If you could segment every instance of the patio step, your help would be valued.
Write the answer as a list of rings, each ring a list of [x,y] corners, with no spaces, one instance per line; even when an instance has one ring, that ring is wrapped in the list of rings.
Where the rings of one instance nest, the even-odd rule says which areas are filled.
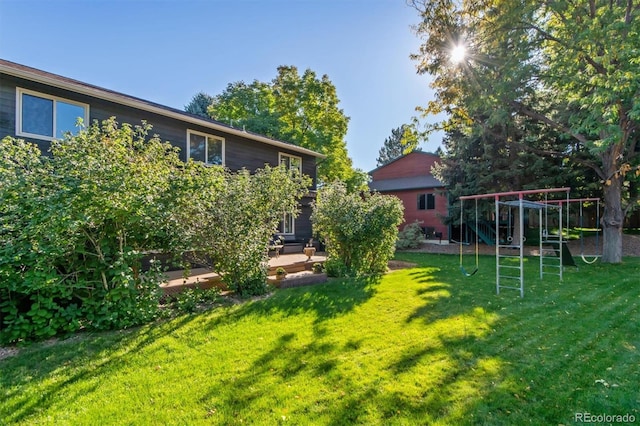
[[[324,263],[323,261],[319,262],[309,261],[307,262],[300,262],[292,264],[279,266],[273,266],[269,267],[268,271],[268,275],[275,275],[277,268],[282,267],[288,273],[295,273],[305,271],[311,271],[314,263]]]
[[[218,275],[205,268],[195,268],[190,271],[190,276],[186,278],[182,277],[183,271],[171,271],[167,273],[168,278],[168,282],[161,285],[164,295],[174,295],[188,288],[194,288],[207,289],[216,287],[222,290],[227,290]],[[303,253],[298,254],[282,255],[277,258],[270,258],[270,266],[268,269],[269,280],[275,280],[275,272],[278,267],[283,267],[288,274],[293,274],[305,271],[312,271],[314,263],[319,263],[324,264],[325,257],[323,253],[317,253],[309,261]],[[312,280],[318,280],[317,276],[316,278],[306,278],[301,281]]]

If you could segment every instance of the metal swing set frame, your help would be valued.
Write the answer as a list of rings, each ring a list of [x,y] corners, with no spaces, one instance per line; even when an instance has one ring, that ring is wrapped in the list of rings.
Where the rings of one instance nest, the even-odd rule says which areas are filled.
[[[603,246],[601,245],[600,212],[600,198],[574,198],[576,199],[558,200],[545,200],[546,203],[553,204],[559,203],[561,207],[565,202],[567,207],[566,222],[566,228],[570,229],[570,215],[569,208],[572,203],[580,203],[579,206],[580,250],[580,256],[583,262],[587,264],[592,264],[599,260],[602,256]],[[596,221],[597,229],[595,237],[596,239],[595,245],[597,250],[601,253],[585,254],[584,233],[584,216],[583,207],[585,202],[596,202]],[[546,216],[545,218],[545,227],[546,225]]]
[[[461,205],[461,217],[460,224],[464,224],[464,200],[475,200],[475,267],[471,272],[467,272],[463,265],[463,259],[462,238],[460,242],[460,268],[463,275],[470,277],[476,274],[479,268],[478,213],[478,200],[484,198],[493,198],[495,206],[496,262],[496,291],[498,295],[501,288],[520,290],[520,296],[524,297],[524,209],[534,209],[539,211],[539,262],[540,280],[546,275],[557,275],[562,282],[565,251],[569,256],[572,265],[575,266],[568,250],[565,246],[566,242],[563,226],[563,205],[566,205],[566,230],[570,229],[570,203],[580,203],[579,213],[580,239],[580,257],[586,264],[593,264],[600,258],[602,254],[585,254],[584,243],[584,216],[583,207],[585,202],[596,202],[596,221],[598,228],[596,235],[596,250],[600,244],[600,198],[583,198],[573,199],[569,198],[570,188],[545,189],[505,192],[464,196],[460,197]],[[519,228],[518,233],[521,239],[515,246],[511,236],[507,237],[508,244],[501,244],[499,239],[500,223],[500,206],[508,206],[508,233],[511,229],[511,209],[518,207]],[[558,234],[553,234],[549,232],[548,218],[550,209],[555,209],[558,213]],[[523,196],[531,194],[544,194],[544,201],[533,201],[525,200]],[[566,192],[566,198],[549,200],[548,193]],[[501,284],[507,280],[515,280],[519,282],[518,287]],[[505,254],[506,249],[519,249],[519,255]],[[515,196],[519,199],[504,201],[500,199]],[[508,271],[517,272],[517,275],[509,274]],[[543,210],[544,212],[544,228],[543,225]],[[516,258],[519,262],[514,264]]]
[[[545,196],[545,201],[549,193],[566,193],[566,200],[558,200],[559,206],[555,208],[558,212],[559,233],[555,235],[551,235],[540,226],[540,276],[551,273],[558,275],[561,281],[563,268],[562,247],[565,242],[564,235],[562,202],[569,200],[570,187],[563,188],[541,189],[480,194],[460,197],[461,205],[461,226],[463,222],[463,204],[465,200],[476,200],[476,229],[478,221],[478,210],[477,203],[479,199],[493,198],[495,207],[495,227],[496,241],[495,246],[496,268],[496,293],[500,294],[500,289],[510,289],[519,290],[520,297],[524,297],[524,209],[535,209],[539,211],[539,221],[542,225],[543,209],[546,219],[549,207],[555,207],[549,202],[541,202],[525,200],[525,196],[536,194]],[[500,233],[500,206],[508,206],[510,219],[511,209],[517,207],[518,213],[518,233],[520,241],[509,240],[509,244],[502,244],[499,237]],[[543,256],[543,245],[556,245],[560,249],[557,258],[557,264],[549,264],[551,256]],[[465,276],[473,276],[478,270],[478,236],[476,231],[476,265],[474,270],[468,274],[463,266],[462,240],[460,244],[460,269]],[[509,197],[517,197],[517,200],[505,200]],[[513,249],[518,249],[518,255],[513,254]],[[517,285],[508,285],[515,281]],[[553,272],[547,271],[553,268]]]

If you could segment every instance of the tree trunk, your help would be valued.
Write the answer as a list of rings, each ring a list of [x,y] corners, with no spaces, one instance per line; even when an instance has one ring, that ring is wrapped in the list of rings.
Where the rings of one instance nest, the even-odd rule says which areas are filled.
[[[611,155],[617,151],[611,148],[602,156],[605,175],[610,177],[605,182],[603,187],[604,203],[604,212],[601,220],[601,224],[603,228],[603,253],[602,262],[607,263],[622,263],[622,232],[624,220],[622,206],[621,202],[622,194],[621,190],[623,177],[617,171],[617,155]]]

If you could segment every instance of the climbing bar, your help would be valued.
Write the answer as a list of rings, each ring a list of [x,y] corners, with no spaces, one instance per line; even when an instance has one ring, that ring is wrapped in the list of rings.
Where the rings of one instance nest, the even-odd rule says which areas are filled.
[[[564,192],[569,193],[572,188],[566,187],[561,188],[541,189],[531,190],[515,191],[494,193],[463,196],[458,197],[462,200],[473,199],[492,198],[506,196],[519,195],[536,194],[543,193]]]

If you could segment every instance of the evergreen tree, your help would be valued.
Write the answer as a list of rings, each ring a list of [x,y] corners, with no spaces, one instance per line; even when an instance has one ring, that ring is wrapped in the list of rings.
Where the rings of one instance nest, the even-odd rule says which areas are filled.
[[[640,179],[640,157],[637,150],[640,133],[640,76],[637,72],[637,48],[640,43],[640,24],[633,1],[574,3],[570,2],[506,1],[488,1],[478,4],[473,2],[412,0],[421,15],[421,21],[416,27],[416,33],[425,40],[414,58],[419,61],[418,71],[433,75],[434,98],[423,111],[427,114],[448,113],[448,119],[439,127],[458,130],[468,136],[475,127],[491,138],[494,126],[502,124],[511,129],[523,129],[523,134],[504,132],[505,141],[539,155],[562,156],[567,163],[578,162],[592,169],[602,184],[605,209],[602,219],[604,234],[603,262],[617,263],[622,260],[622,226],[625,215],[638,205],[636,189]],[[560,137],[546,139],[547,143],[564,142],[564,149],[552,151],[529,146],[531,141],[544,145],[533,133],[534,125],[556,131]],[[458,62],[452,62],[452,53],[460,44],[471,48],[465,57],[458,56]]]
[[[200,92],[193,96],[193,97],[189,104],[185,105],[185,111],[189,113],[207,118],[210,118],[207,110],[209,106],[210,106],[214,99],[213,97],[203,92]]]
[[[377,160],[377,167],[387,164],[399,157],[407,154],[415,150],[421,150],[417,145],[417,135],[411,126],[405,124],[392,130],[391,136],[385,139],[383,146],[379,151],[379,154]]]

